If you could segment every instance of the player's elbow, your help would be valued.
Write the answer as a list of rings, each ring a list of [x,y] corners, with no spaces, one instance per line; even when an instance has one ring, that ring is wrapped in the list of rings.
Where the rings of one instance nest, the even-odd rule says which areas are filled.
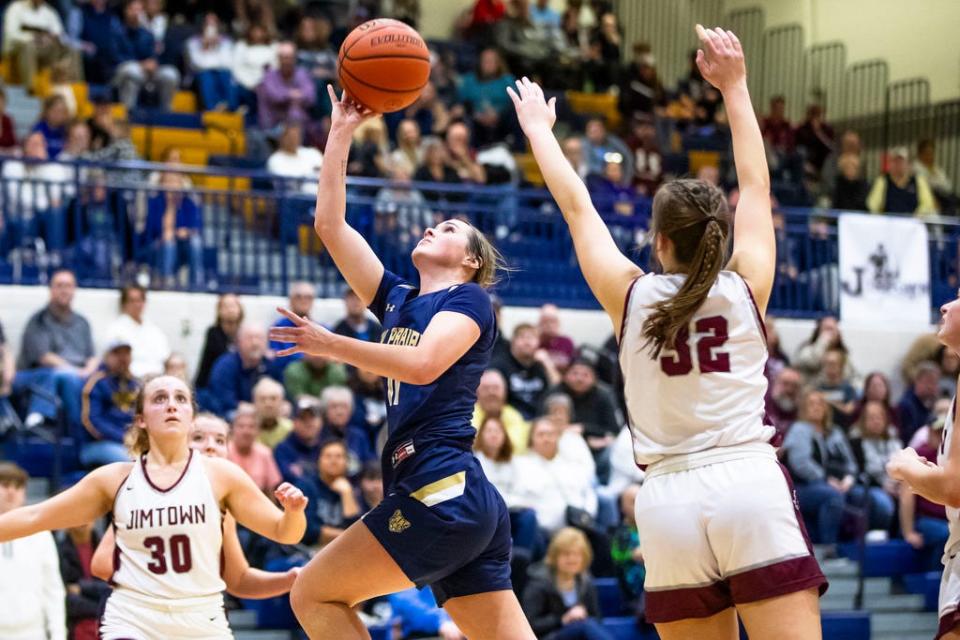
[[[950,481],[946,488],[943,495],[944,501],[944,506],[952,508],[960,508],[960,481]]]

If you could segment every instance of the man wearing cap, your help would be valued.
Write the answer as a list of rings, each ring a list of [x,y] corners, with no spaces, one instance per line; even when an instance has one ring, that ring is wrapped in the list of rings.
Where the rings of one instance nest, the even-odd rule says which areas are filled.
[[[132,357],[131,345],[124,339],[116,339],[108,345],[101,367],[87,379],[81,394],[81,423],[83,428],[78,435],[81,443],[79,455],[81,464],[87,467],[94,467],[113,462],[129,460],[129,454],[123,442],[125,432],[133,421],[136,397],[140,387],[140,381],[132,375],[130,368]]]
[[[933,215],[937,213],[936,202],[929,184],[924,177],[915,175],[909,163],[909,150],[902,146],[891,149],[888,154],[888,171],[876,178],[867,199],[868,209],[874,213],[913,213],[919,216],[926,215]]]
[[[310,396],[301,396],[297,402],[293,419],[293,429],[289,435],[275,447],[273,454],[284,481],[294,483],[306,477],[311,477],[317,475],[317,461],[319,456],[321,440],[320,436],[323,425],[321,404],[318,399]]]

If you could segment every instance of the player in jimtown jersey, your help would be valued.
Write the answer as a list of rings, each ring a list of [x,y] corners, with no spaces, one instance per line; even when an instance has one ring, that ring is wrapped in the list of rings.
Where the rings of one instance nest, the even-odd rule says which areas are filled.
[[[895,454],[887,464],[887,470],[891,478],[904,482],[907,486],[900,489],[912,491],[935,503],[945,505],[949,528],[949,536],[945,546],[943,558],[944,570],[941,578],[938,612],[940,622],[936,639],[960,640],[960,442],[957,433],[957,399],[955,395],[946,420],[936,463],[920,457],[914,449],[907,448]],[[955,299],[941,307],[942,320],[938,335],[940,342],[953,352],[960,352],[960,299]]]
[[[43,502],[14,510],[0,516],[0,542],[21,537],[40,531],[67,528],[94,521],[110,512],[116,534],[116,550],[112,581],[115,587],[107,601],[99,630],[103,640],[219,639],[232,637],[223,608],[221,566],[223,511],[229,511],[241,525],[284,545],[299,542],[305,530],[305,498],[299,490],[285,483],[274,492],[284,511],[277,509],[242,469],[227,461],[204,457],[191,449],[187,439],[195,417],[195,403],[190,389],[182,380],[168,375],[147,380],[136,400],[132,451],[139,457],[135,462],[118,462],[95,469],[70,489]]]
[[[776,430],[764,422],[766,344],[761,316],[771,294],[776,257],[769,191],[770,185],[762,138],[748,94],[743,53],[735,34],[719,29],[696,28],[702,45],[696,61],[705,79],[721,91],[730,124],[740,192],[731,259],[726,259],[728,220],[724,194],[699,179],[667,181],[654,196],[652,222],[655,254],[665,273],[646,274],[620,252],[590,200],[589,193],[563,155],[551,129],[556,117],[553,99],[548,105],[539,86],[524,79],[508,90],[542,173],[568,224],[586,280],[613,323],[617,337],[636,462],[647,470],[636,504],[636,517],[646,569],[646,615],[663,639],[738,638],[737,615],[741,617],[751,639],[808,639],[820,637],[818,594],[826,585],[792,500],[792,489],[770,441]]]
[[[382,459],[385,498],[380,504],[327,546],[302,570],[291,593],[291,605],[310,638],[345,640],[370,637],[352,607],[372,597],[428,585],[465,635],[473,640],[534,638],[511,587],[509,562],[511,547],[508,510],[495,488],[488,482],[471,450],[475,434],[471,421],[479,380],[490,359],[497,331],[491,302],[484,288],[493,282],[500,257],[479,230],[460,220],[449,220],[427,229],[411,255],[420,277],[418,288],[387,271],[364,239],[345,222],[345,169],[353,130],[370,115],[346,100],[337,100],[331,89],[332,119],[320,180],[314,228],[353,291],[369,306],[385,328],[378,344],[339,336],[288,311],[280,310],[296,326],[271,330],[271,339],[294,345],[278,354],[301,352],[330,357],[386,377],[389,433]]]

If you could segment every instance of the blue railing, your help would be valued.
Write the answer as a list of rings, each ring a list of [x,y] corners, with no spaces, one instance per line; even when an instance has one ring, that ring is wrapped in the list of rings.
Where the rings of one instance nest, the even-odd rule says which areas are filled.
[[[182,167],[192,185],[161,186],[155,183],[157,173],[171,168],[151,163],[91,164],[82,162],[55,164],[25,172],[19,160],[7,159],[0,173],[3,225],[0,231],[0,283],[37,284],[45,282],[50,270],[60,265],[74,268],[83,287],[115,287],[136,277],[148,276],[152,287],[283,295],[292,280],[314,281],[321,296],[338,296],[344,286],[340,275],[311,229],[315,204],[314,180],[285,179],[260,171],[219,168]],[[348,180],[347,221],[364,235],[387,268],[414,280],[416,276],[409,255],[424,227],[446,217],[461,216],[493,238],[512,269],[502,277],[495,291],[509,304],[538,305],[548,300],[567,307],[598,308],[578,268],[567,227],[547,192],[505,185],[486,187],[429,183],[398,184],[371,178],[352,178]],[[836,220],[840,212],[788,208],[778,215],[778,274],[769,310],[782,316],[809,317],[838,311]],[[598,196],[595,201],[620,249],[645,268],[651,268],[648,238],[649,198],[613,202]],[[959,225],[938,219],[930,240],[933,307],[950,298],[957,289]],[[164,247],[162,217],[170,197],[176,210],[191,209],[200,220],[195,232],[177,234]]]

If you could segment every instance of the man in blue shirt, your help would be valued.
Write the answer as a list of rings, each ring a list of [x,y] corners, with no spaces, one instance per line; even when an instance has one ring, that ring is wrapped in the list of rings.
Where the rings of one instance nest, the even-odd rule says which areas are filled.
[[[309,499],[309,506],[306,512],[307,528],[302,543],[310,545],[315,544],[324,545],[332,541],[341,534],[362,515],[354,493],[354,489],[347,477],[347,452],[345,444],[337,439],[322,443],[318,460],[318,472],[295,483]]]
[[[267,334],[263,326],[255,323],[244,323],[238,330],[236,341],[236,350],[227,352],[214,362],[209,379],[209,386],[198,393],[199,402],[203,408],[227,419],[241,401],[253,402],[253,388],[262,377],[277,378],[272,358],[267,357]]]
[[[142,26],[144,9],[142,0],[126,0],[123,7],[122,24],[116,25],[113,38],[118,66],[115,81],[119,88],[119,98],[129,111],[137,107],[140,90],[148,83],[155,84],[159,93],[158,108],[164,111],[169,111],[172,100],[180,81],[180,74],[174,66],[158,64],[154,37],[149,30]]]
[[[317,474],[317,461],[320,454],[321,444],[320,434],[323,427],[322,412],[319,400],[308,396],[302,396],[297,402],[293,423],[293,431],[274,448],[274,457],[284,481],[294,483]]]
[[[135,402],[141,384],[130,372],[132,357],[131,346],[128,341],[117,339],[108,346],[101,368],[87,379],[81,395],[81,421],[83,429],[78,429],[81,445],[79,455],[81,464],[88,468],[131,459],[123,442],[124,436],[134,418]]]
[[[291,283],[289,289],[289,308],[299,316],[309,318],[316,296],[316,289],[311,283],[303,281]],[[302,358],[303,354],[298,353],[276,358],[276,363],[279,371],[285,369],[287,365]],[[271,326],[278,327],[294,326],[290,320],[282,316]],[[271,340],[270,347],[274,352],[283,349],[289,345]]]
[[[900,420],[900,436],[903,443],[909,443],[917,430],[933,421],[932,410],[939,393],[940,368],[934,363],[927,360],[917,365],[913,375],[913,381],[911,387],[906,390],[897,406]]]

